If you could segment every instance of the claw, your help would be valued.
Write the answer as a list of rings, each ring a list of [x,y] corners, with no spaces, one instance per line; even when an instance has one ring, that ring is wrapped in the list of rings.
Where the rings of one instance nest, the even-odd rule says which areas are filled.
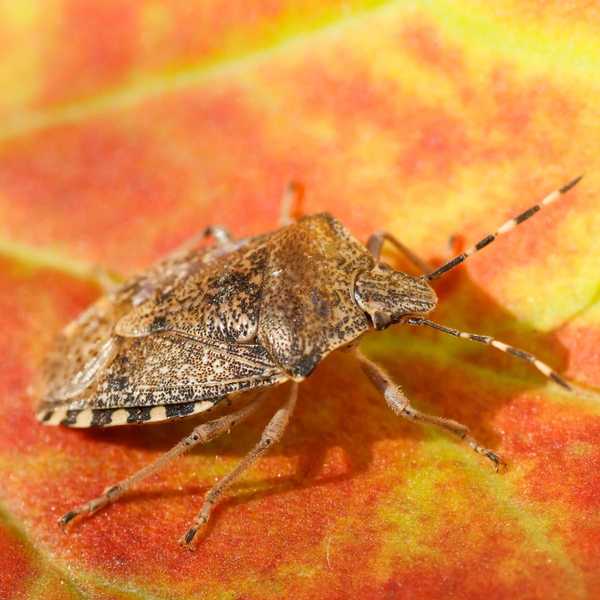
[[[64,530],[69,523],[76,517],[80,514],[76,511],[69,511],[60,518],[59,518],[57,522],[60,527]]]
[[[179,540],[179,544],[191,551],[195,550],[195,546],[196,536],[198,529],[198,527],[194,526],[189,529]]]
[[[197,528],[195,527],[191,527],[186,533],[183,537],[183,543],[188,546],[191,547],[197,532]]]
[[[65,529],[68,524],[76,518],[85,515],[92,515],[105,506],[110,502],[110,498],[104,495],[79,506],[72,510],[66,513],[58,520],[58,524],[61,528]],[[116,486],[114,486],[108,490],[116,489]]]
[[[488,459],[494,463],[494,468],[497,473],[503,471],[507,466],[505,462],[495,453],[489,450],[485,451],[485,455]]]
[[[205,526],[208,520],[206,517],[199,517],[194,521],[194,525],[188,529],[188,530],[179,540],[179,544],[191,551],[195,550],[196,545],[197,541],[197,534],[199,530]]]

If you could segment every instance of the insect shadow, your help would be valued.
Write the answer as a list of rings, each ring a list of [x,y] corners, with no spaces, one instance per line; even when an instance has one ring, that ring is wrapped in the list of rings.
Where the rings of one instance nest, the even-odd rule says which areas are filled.
[[[394,415],[360,370],[351,352],[335,352],[324,360],[301,386],[298,405],[287,433],[271,454],[293,458],[293,474],[286,477],[264,478],[250,477],[233,485],[231,493],[218,510],[229,508],[248,501],[303,488],[326,486],[349,479],[366,470],[373,461],[373,448],[379,441],[401,439],[416,442],[426,435],[449,436],[446,432],[406,421]],[[477,440],[486,447],[497,449],[501,441],[493,425],[495,414],[517,395],[527,390],[551,384],[530,365],[490,348],[435,332],[400,325],[383,332],[371,332],[364,341],[364,347],[404,389],[414,406],[423,411],[453,419],[468,426]],[[516,318],[470,278],[467,269],[457,269],[437,285],[443,322],[447,325],[496,337],[504,342],[528,350],[560,372],[567,366],[568,352],[553,332],[541,332]],[[80,434],[127,447],[149,449],[158,453],[166,451],[191,431],[196,424],[214,417],[210,412],[206,417],[141,427],[115,428],[101,431],[85,430]],[[235,433],[193,450],[191,455],[243,457],[259,438],[265,423],[286,397],[286,384],[266,392],[271,396],[255,415],[235,429]],[[142,484],[127,494],[120,502],[160,497],[188,496],[206,492],[213,483],[199,472],[198,482],[173,491],[152,489],[152,484]],[[335,475],[326,474],[333,450],[337,451]],[[406,459],[410,460],[415,444],[406,446]],[[343,468],[338,465],[340,448],[343,458]],[[470,459],[470,450],[465,446],[465,460]],[[421,349],[416,354],[412,351],[417,344]],[[490,467],[481,460],[481,469]]]

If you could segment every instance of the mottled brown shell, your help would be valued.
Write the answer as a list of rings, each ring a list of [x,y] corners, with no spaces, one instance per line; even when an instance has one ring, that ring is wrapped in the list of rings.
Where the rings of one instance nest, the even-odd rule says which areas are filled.
[[[158,421],[205,411],[233,393],[306,377],[327,353],[353,340],[369,329],[370,323],[363,310],[358,307],[353,296],[356,274],[374,268],[374,260],[363,246],[335,219],[327,214],[317,214],[271,233],[207,249],[175,253],[101,298],[63,331],[43,367],[39,393],[42,399],[37,417],[45,423],[82,427]]]

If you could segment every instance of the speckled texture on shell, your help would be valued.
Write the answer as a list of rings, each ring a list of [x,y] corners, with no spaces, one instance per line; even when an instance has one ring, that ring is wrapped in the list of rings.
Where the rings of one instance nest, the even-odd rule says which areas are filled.
[[[233,243],[230,247],[194,250],[174,254],[102,297],[62,332],[42,371],[40,418],[53,424],[51,414],[59,408],[64,416],[60,423],[75,426],[79,412],[91,409],[95,412],[82,426],[111,424],[110,411],[129,409],[128,423],[160,420],[206,410],[233,393],[306,377],[327,353],[354,340],[369,328],[369,319],[352,298],[356,274],[373,268],[375,262],[364,247],[335,219],[326,213],[308,217],[274,232]],[[171,409],[150,416],[150,411],[132,411],[133,407],[190,406],[183,411]]]

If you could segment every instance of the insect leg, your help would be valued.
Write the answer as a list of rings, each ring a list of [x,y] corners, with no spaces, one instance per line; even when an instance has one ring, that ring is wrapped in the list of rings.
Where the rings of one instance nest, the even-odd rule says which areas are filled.
[[[387,403],[394,413],[409,420],[429,424],[442,428],[458,437],[477,453],[487,457],[494,465],[497,471],[504,464],[496,453],[482,446],[470,435],[467,427],[453,420],[426,414],[419,411],[410,405],[409,401],[398,385],[393,382],[387,373],[357,350],[356,355],[364,372],[377,389],[382,392]]]
[[[135,484],[160,470],[174,459],[198,444],[204,444],[215,439],[244,420],[256,411],[264,394],[240,410],[209,422],[199,425],[187,436],[167,452],[129,477],[105,489],[102,495],[83,504],[68,512],[59,519],[59,525],[64,526],[80,515],[91,514],[110,503],[114,502]]]
[[[286,226],[295,222],[301,215],[301,206],[304,196],[304,186],[298,182],[292,180],[286,187],[281,201],[280,216],[279,221],[281,226]]]
[[[221,226],[215,225],[217,226],[208,226],[201,234],[203,238],[208,237],[212,237],[217,243],[217,245],[221,246],[230,244],[233,240],[233,239],[229,231],[225,228]]]
[[[273,445],[281,439],[295,406],[298,392],[298,386],[297,382],[292,382],[289,396],[284,406],[278,409],[265,428],[258,443],[254,447],[230,473],[223,478],[207,493],[201,510],[195,518],[191,527],[180,539],[181,544],[192,550],[194,539],[199,528],[203,527],[208,521],[213,508],[220,497],[229,486],[245,471],[253,464]]]
[[[425,274],[431,271],[432,267],[425,261],[420,258],[390,233],[383,231],[378,231],[370,236],[367,242],[367,248],[376,260],[379,260],[384,242],[387,241],[390,243],[414,265],[418,268],[421,273]]]
[[[542,374],[567,390],[572,391],[572,387],[553,370],[546,364],[531,354],[527,352],[501,342],[490,336],[464,332],[453,328],[447,327],[420,317],[409,317],[404,322],[411,325],[422,326],[426,326],[460,338],[485,344],[533,364]]]
[[[218,225],[209,226],[197,234],[187,239],[172,251],[170,255],[175,256],[186,253],[192,249],[209,236],[215,240],[217,247],[226,246],[230,245],[234,241],[229,231],[225,228]]]

